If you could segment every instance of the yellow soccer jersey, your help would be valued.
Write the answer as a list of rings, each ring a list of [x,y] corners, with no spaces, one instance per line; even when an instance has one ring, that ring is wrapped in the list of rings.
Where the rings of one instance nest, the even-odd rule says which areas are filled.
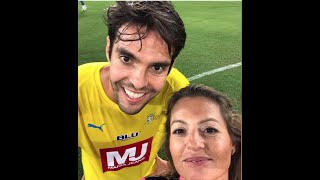
[[[100,180],[104,179],[113,180],[138,180],[149,175],[155,170],[156,156],[163,142],[165,134],[165,126],[166,116],[165,112],[167,103],[172,94],[176,91],[189,84],[188,80],[177,69],[173,68],[172,69],[161,92],[144,107],[138,114],[132,115],[128,115],[122,112],[116,103],[110,100],[104,92],[100,79],[100,69],[105,66],[110,64],[106,62],[99,62],[86,64],[78,66],[78,144],[82,150],[82,162],[86,180]]]

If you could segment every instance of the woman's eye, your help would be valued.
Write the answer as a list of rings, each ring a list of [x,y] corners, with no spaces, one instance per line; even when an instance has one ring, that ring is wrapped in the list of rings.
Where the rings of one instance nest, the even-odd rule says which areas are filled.
[[[185,133],[185,130],[183,129],[175,129],[173,132],[173,134],[181,134]]]
[[[129,63],[130,59],[129,57],[125,56],[120,56],[120,59],[125,63]]]
[[[218,132],[218,130],[214,128],[206,128],[204,131],[204,132],[209,134],[213,134],[217,132]]]

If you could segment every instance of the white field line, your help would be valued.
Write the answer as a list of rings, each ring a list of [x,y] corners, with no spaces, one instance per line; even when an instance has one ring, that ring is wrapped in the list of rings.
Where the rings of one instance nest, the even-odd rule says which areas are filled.
[[[213,74],[219,72],[229,69],[240,66],[241,64],[241,62],[235,64],[233,64],[219,68],[204,72],[200,74],[195,75],[191,77],[187,78],[190,82],[196,79],[202,78],[202,77]]]

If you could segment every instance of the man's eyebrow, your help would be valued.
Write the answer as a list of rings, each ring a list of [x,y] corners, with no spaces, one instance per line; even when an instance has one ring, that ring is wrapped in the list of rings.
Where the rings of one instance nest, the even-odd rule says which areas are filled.
[[[135,57],[132,53],[127,50],[123,48],[116,48],[116,50],[115,51],[120,54],[125,55],[132,59],[135,59]]]
[[[167,67],[171,65],[171,59],[163,59],[161,60],[157,60],[151,64],[153,65],[151,66],[158,66]]]
[[[151,65],[154,66],[159,66],[166,67],[170,66],[171,62],[166,62],[168,61],[164,62],[156,62]]]

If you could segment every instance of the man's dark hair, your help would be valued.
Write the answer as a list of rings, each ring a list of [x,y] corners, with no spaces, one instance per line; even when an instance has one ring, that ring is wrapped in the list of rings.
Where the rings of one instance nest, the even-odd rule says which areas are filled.
[[[171,57],[171,61],[170,70],[174,62],[174,59],[177,57],[181,50],[185,46],[186,34],[184,24],[178,13],[176,11],[173,5],[170,1],[117,1],[117,5],[111,6],[108,8],[106,13],[104,17],[105,23],[108,27],[108,35],[110,39],[110,50],[109,57],[111,60],[111,54],[112,48],[114,43],[120,40],[123,41],[134,41],[141,40],[147,36],[148,31],[153,30],[157,31],[164,40],[168,46],[168,50]],[[126,30],[132,26],[137,26],[137,32],[138,38],[130,39],[122,39],[120,35],[127,35]],[[119,29],[120,27],[125,24],[127,24],[120,33]],[[142,29],[147,31],[141,32]],[[142,43],[141,46],[142,49]]]

